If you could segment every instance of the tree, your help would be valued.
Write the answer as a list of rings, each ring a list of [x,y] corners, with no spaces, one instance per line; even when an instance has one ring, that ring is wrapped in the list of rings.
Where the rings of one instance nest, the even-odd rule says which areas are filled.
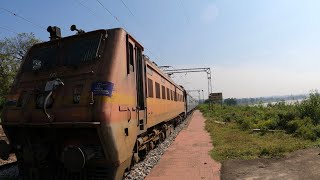
[[[224,104],[231,106],[237,105],[237,99],[235,98],[228,98],[224,100]]]
[[[1,83],[0,90],[0,109],[1,109],[4,103],[6,94],[7,94],[13,81],[16,74],[20,66],[22,60],[24,56],[27,52],[30,47],[35,44],[40,42],[40,40],[36,38],[35,37],[33,33],[21,33],[16,36],[11,38],[5,38],[1,40],[0,41],[0,85]]]

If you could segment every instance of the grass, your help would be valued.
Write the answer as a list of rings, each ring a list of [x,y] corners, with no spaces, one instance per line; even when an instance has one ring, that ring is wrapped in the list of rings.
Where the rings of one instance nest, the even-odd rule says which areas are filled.
[[[209,109],[209,104],[200,105],[199,108],[207,119],[206,124],[206,129],[210,134],[214,148],[211,152],[211,156],[216,160],[221,161],[231,159],[242,159],[269,158],[282,157],[289,153],[299,149],[315,146],[320,146],[320,95],[318,92],[310,93],[310,98],[299,103],[288,105],[281,103],[265,106],[260,105],[256,106],[225,106],[215,105]],[[252,129],[260,128],[261,132],[253,133]],[[215,123],[217,121],[225,122],[226,124]],[[280,130],[276,132],[270,132],[267,130]]]
[[[283,132],[268,133],[264,134],[258,133],[251,133],[251,131],[244,131],[240,129],[237,124],[233,123],[229,123],[224,125],[215,123],[211,120],[206,121],[206,130],[210,133],[212,141],[214,148],[210,153],[213,159],[220,161],[232,159],[254,159],[262,157],[267,158],[282,157],[288,153],[296,150],[305,148],[317,144],[317,142],[306,140],[292,136]]]

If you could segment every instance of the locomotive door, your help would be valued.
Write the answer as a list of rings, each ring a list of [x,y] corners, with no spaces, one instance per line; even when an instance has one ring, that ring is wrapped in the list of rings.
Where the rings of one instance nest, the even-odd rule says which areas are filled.
[[[140,131],[145,131],[146,129],[145,125],[146,125],[147,122],[146,117],[146,97],[145,78],[145,64],[144,60],[142,56],[142,48],[138,46],[135,47],[136,63],[136,80],[137,100],[137,106],[136,110],[137,112],[138,124]]]

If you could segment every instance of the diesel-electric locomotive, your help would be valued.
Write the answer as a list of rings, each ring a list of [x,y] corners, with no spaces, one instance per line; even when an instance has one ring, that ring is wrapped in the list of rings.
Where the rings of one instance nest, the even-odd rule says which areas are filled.
[[[16,153],[20,175],[25,179],[121,179],[125,171],[145,156],[147,152],[153,148],[172,132],[173,128],[195,108],[197,101],[187,94],[183,87],[176,84],[143,54],[144,47],[124,30],[120,28],[87,32],[78,29],[73,25],[70,29],[78,31],[76,35],[62,38],[59,27],[47,27],[50,34],[50,41],[37,44],[32,47],[25,56],[23,62],[10,91],[2,116],[1,124],[10,142],[0,141],[0,157],[4,159],[8,158],[9,153]]]

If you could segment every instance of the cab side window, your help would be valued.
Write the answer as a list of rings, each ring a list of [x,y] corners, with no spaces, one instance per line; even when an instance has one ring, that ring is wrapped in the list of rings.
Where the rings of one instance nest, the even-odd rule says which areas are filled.
[[[129,73],[134,72],[134,45],[129,41],[129,37],[127,34],[127,74],[131,74]]]
[[[134,72],[134,53],[133,55],[134,50],[133,46],[129,41],[128,49],[129,53],[128,51],[128,55],[129,61],[128,59],[129,63],[129,73],[132,72]]]

